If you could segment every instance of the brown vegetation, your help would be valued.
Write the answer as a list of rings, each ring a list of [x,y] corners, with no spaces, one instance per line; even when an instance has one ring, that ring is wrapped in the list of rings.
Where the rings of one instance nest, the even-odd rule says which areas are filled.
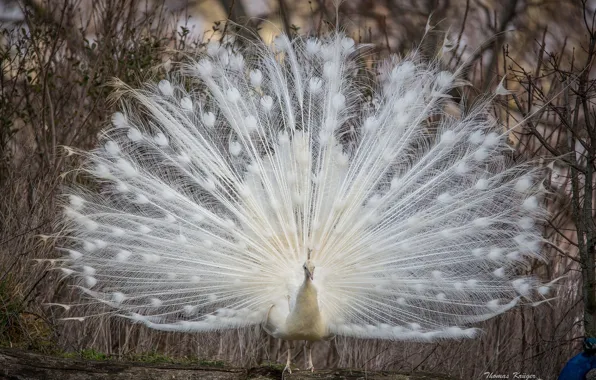
[[[335,380],[451,380],[452,378],[442,375],[419,372],[408,374],[388,372],[376,372],[348,369],[318,370],[314,373],[310,371],[295,371],[291,374],[282,374],[283,366],[263,366],[252,368],[237,368],[233,366],[224,366],[206,362],[197,362],[173,363],[166,361],[158,362],[94,361],[79,359],[48,356],[18,350],[0,349],[0,375],[10,379],[15,378],[33,380],[105,380],[124,379],[167,380],[171,379],[184,380],[194,380],[198,379],[213,380],[261,380],[274,379],[303,380],[320,379]]]
[[[505,128],[514,128],[510,138],[517,154],[551,167],[549,207],[552,217],[544,229],[548,263],[537,262],[524,270],[546,280],[564,276],[558,283],[556,299],[535,308],[521,308],[483,324],[484,334],[479,340],[425,344],[364,341],[341,338],[316,346],[316,367],[338,366],[365,369],[439,372],[462,378],[477,378],[485,372],[534,374],[543,378],[553,378],[566,360],[578,350],[581,336],[596,334],[596,229],[593,209],[596,136],[592,62],[596,53],[595,13],[585,2],[537,0],[482,1],[478,0],[424,1],[390,0],[345,2],[337,14],[333,6],[322,0],[291,2],[273,1],[257,15],[293,33],[324,33],[330,25],[340,24],[359,41],[375,43],[377,54],[406,53],[418,45],[429,56],[435,56],[446,35],[452,48],[442,56],[445,66],[468,65],[467,78],[473,85],[467,96],[472,97],[495,88],[504,75],[511,94],[501,97],[499,113]],[[92,349],[117,358],[133,354],[158,352],[171,357],[196,357],[222,360],[248,367],[281,359],[281,344],[257,329],[198,335],[156,332],[104,314],[81,322],[62,322],[59,318],[77,316],[77,311],[45,306],[48,302],[78,302],[79,295],[49,267],[60,257],[50,236],[57,234],[53,227],[60,216],[60,187],[77,179],[68,173],[79,164],[66,147],[90,148],[117,105],[109,101],[109,81],[115,77],[133,85],[164,76],[171,62],[181,59],[176,52],[201,48],[185,18],[195,3],[172,10],[171,1],[107,0],[88,2],[77,0],[23,0],[18,3],[23,11],[23,22],[0,21],[0,344],[47,352]],[[248,2],[222,1],[219,9],[240,24],[248,20]],[[208,19],[206,38],[220,38],[227,30],[226,22]],[[253,18],[251,27],[260,28],[265,38],[269,25]],[[424,34],[426,25],[448,32]]]

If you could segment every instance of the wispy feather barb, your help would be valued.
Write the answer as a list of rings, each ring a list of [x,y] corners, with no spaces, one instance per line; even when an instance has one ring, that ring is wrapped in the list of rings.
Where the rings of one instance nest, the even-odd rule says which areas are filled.
[[[302,280],[302,264],[309,254],[316,263],[319,306],[330,333],[366,338],[431,340],[436,338],[473,336],[477,331],[468,324],[498,315],[525,300],[542,301],[549,289],[532,278],[517,277],[519,264],[540,256],[541,234],[537,224],[544,216],[539,173],[528,166],[512,164],[506,157],[506,136],[483,103],[460,117],[445,112],[450,90],[460,85],[457,75],[415,58],[391,59],[378,66],[379,74],[372,89],[362,81],[358,45],[341,34],[323,39],[276,39],[272,47],[257,43],[241,51],[215,44],[181,71],[178,78],[139,90],[127,89],[122,110],[112,116],[112,126],[103,137],[100,147],[86,154],[85,171],[98,181],[99,192],[71,188],[66,212],[66,275],[76,276],[82,289],[94,299],[118,309],[119,314],[157,329],[177,331],[202,331],[240,327],[264,322],[271,306],[291,302]]]

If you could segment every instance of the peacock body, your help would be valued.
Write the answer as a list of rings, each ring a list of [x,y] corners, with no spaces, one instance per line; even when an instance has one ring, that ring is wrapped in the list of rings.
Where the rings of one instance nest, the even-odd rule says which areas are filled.
[[[538,222],[546,215],[540,201],[543,191],[538,170],[508,160],[506,134],[491,115],[486,101],[460,115],[445,110],[456,105],[448,93],[463,84],[458,75],[416,58],[391,59],[376,66],[377,75],[367,76],[359,48],[352,39],[339,34],[322,39],[278,37],[272,46],[253,42],[243,48],[213,43],[197,59],[159,83],[139,90],[119,85],[122,104],[96,150],[82,153],[87,163],[82,170],[97,183],[94,188],[70,188],[65,209],[65,273],[75,277],[78,285],[92,300],[114,307],[118,314],[155,329],[171,331],[208,331],[259,325],[276,338],[314,341],[340,335],[363,338],[425,341],[476,336],[477,330],[469,325],[499,315],[522,301],[541,302],[549,290],[535,279],[518,275],[522,264],[540,256],[541,233]]]

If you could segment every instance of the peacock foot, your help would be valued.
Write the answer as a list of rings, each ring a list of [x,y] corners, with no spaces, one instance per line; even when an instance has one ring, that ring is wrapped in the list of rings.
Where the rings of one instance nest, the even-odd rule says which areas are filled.
[[[281,372],[283,373],[287,371],[291,374],[292,374],[291,366],[289,364],[285,364],[287,365],[285,366],[283,371]]]
[[[288,371],[291,375],[292,373],[292,369],[290,365],[287,365],[283,368],[285,369],[281,372],[284,373],[286,371]],[[300,368],[296,367],[294,367],[294,371],[300,371]],[[314,368],[313,369],[314,371]]]

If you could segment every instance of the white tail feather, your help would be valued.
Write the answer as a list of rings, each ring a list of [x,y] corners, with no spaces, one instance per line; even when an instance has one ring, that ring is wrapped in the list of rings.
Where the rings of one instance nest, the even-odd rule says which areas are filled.
[[[68,249],[66,274],[77,276],[87,295],[120,311],[122,315],[153,328],[175,331],[206,331],[264,323],[272,304],[286,305],[302,282],[302,264],[309,254],[316,263],[319,306],[331,333],[357,337],[425,340],[475,336],[476,329],[458,327],[503,313],[525,299],[542,301],[549,288],[533,279],[515,276],[520,263],[539,256],[541,236],[535,221],[544,218],[538,172],[525,165],[512,165],[506,158],[506,138],[483,103],[459,118],[443,111],[450,90],[461,84],[456,75],[413,58],[382,63],[376,88],[364,85],[353,40],[337,35],[323,40],[277,38],[274,48],[256,44],[241,52],[226,46],[209,46],[207,54],[185,68],[183,80],[162,82],[145,90],[129,90],[123,111],[116,113],[100,147],[86,155],[86,172],[98,181],[99,192],[72,189],[66,210]]]

